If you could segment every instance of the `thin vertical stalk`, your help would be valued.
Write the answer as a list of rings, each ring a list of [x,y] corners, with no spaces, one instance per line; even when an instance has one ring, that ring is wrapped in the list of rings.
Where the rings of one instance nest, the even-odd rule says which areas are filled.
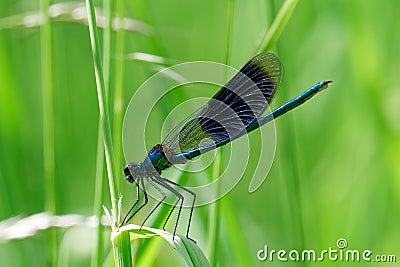
[[[101,206],[103,197],[103,190],[104,156],[104,147],[102,130],[101,121],[101,116],[99,116],[97,148],[96,169],[95,194],[94,205],[94,213],[97,217],[99,221],[97,228],[97,242],[92,254],[91,267],[100,266],[102,261],[103,255],[103,227],[101,223],[101,217],[103,213],[103,210]],[[103,31],[103,72],[106,89],[106,98],[107,100],[109,85],[110,56],[111,24],[112,20],[111,15],[111,0],[103,0],[103,6],[104,14],[106,21]]]
[[[103,72],[105,84],[107,88],[108,89],[109,89],[110,72],[111,58],[110,59],[111,51],[111,42],[112,20],[112,4],[113,0],[103,0],[103,10],[106,22],[104,27],[103,30]],[[110,90],[105,90],[107,92]]]
[[[298,225],[298,229],[294,230],[298,234],[297,238],[300,243],[300,248],[305,248],[304,232],[302,208],[302,199],[301,194],[302,188],[300,179],[299,175],[297,151],[296,136],[292,133],[294,133],[293,127],[294,123],[292,118],[286,115],[285,122],[283,122],[285,130],[283,134],[282,132],[283,138],[287,142],[282,143],[282,149],[287,158],[283,159],[282,154],[280,157],[280,161],[286,166],[280,171],[283,173],[283,177],[287,177],[287,179],[284,179],[287,194],[292,197],[289,198],[290,212],[294,222]],[[302,266],[307,266],[307,262],[303,262]]]
[[[42,86],[43,90],[42,94],[43,100],[43,135],[44,157],[44,168],[45,190],[45,210],[52,214],[56,214],[55,187],[55,157],[54,126],[53,93],[53,71],[52,48],[52,32],[50,19],[47,15],[47,11],[50,4],[50,0],[40,0],[40,10],[44,21],[40,33],[41,55],[41,70]],[[56,234],[55,230],[49,230],[48,243],[48,251],[50,256],[48,259],[48,265],[55,266],[57,262],[57,249]]]
[[[217,266],[218,260],[218,248],[217,244],[219,239],[221,218],[220,211],[220,201],[216,201],[212,210],[210,218],[210,252],[209,259],[212,266]],[[232,35],[233,27],[235,0],[230,0],[228,10],[228,18],[227,41],[227,45],[225,57],[225,64],[229,66],[229,58],[231,47]],[[222,167],[222,163],[221,156],[222,158],[224,148],[222,146],[217,152],[216,158],[214,162],[213,167],[212,179],[217,179],[221,174]],[[219,185],[216,190],[219,191]],[[216,192],[217,196],[220,192]]]
[[[299,233],[300,244],[301,248],[304,248],[304,238],[302,213],[301,212],[302,201],[301,196],[301,185],[299,177],[296,154],[296,139],[294,134],[293,136],[293,121],[288,115],[283,123],[287,126],[283,127],[287,129],[281,134],[285,136],[284,140],[291,140],[291,142],[282,143],[283,149],[290,158],[286,162],[285,166],[289,166],[289,168],[285,168],[283,172],[285,177],[293,177],[290,181],[285,180],[288,193],[288,195],[293,196],[289,201],[291,209],[291,215],[293,216],[293,220],[297,222],[299,226],[298,230],[295,231]],[[259,51],[268,50],[276,46],[278,39],[285,28],[299,0],[286,0],[282,6],[263,41]],[[290,149],[286,144],[291,143]],[[281,157],[280,161],[283,162],[283,158]],[[305,262],[303,265],[308,266]]]
[[[285,28],[287,23],[289,20],[299,0],[286,0],[282,6],[272,24],[264,38],[260,46],[257,51],[257,53],[264,51],[268,51],[275,46],[281,34]]]
[[[220,229],[220,200],[211,205],[210,208],[211,208],[209,220],[209,249],[210,247],[209,258],[210,264],[213,266],[217,266],[217,260],[218,246],[217,244],[219,239]],[[220,176],[221,172],[222,163],[221,156],[222,152],[218,149],[215,159],[213,163],[212,179],[216,179]],[[218,186],[217,190],[220,188]],[[218,192],[215,193],[218,194]]]
[[[291,236],[292,240],[295,240],[299,242],[300,248],[305,248],[304,231],[302,208],[302,203],[303,203],[301,195],[302,189],[302,184],[300,180],[298,165],[299,160],[297,152],[297,142],[294,128],[294,120],[292,116],[288,115],[282,120],[283,130],[281,134],[282,138],[286,142],[281,142],[280,145],[282,153],[278,153],[282,176],[283,178],[284,186],[287,191],[288,199],[289,210],[291,217],[292,225],[297,226],[292,232],[296,234]],[[307,262],[303,262],[301,266],[308,266]],[[288,95],[285,90],[282,96]]]
[[[97,243],[92,254],[91,266],[93,267],[101,265],[102,254],[103,248],[103,239],[102,235],[103,231],[101,221],[102,212],[103,212],[101,204],[102,204],[103,181],[104,161],[104,147],[102,129],[99,119],[98,134],[97,146],[96,169],[95,194],[94,205],[94,213],[98,219],[99,223],[97,227]]]
[[[115,68],[115,80],[113,104],[113,141],[115,150],[113,151],[115,152],[114,156],[117,163],[121,163],[122,149],[122,132],[123,110],[123,89],[124,61],[123,57],[125,45],[125,32],[121,25],[124,17],[125,7],[125,1],[116,1],[116,7],[118,26],[115,39],[116,51],[117,56]],[[119,188],[119,179],[117,179],[117,188]]]
[[[87,11],[88,15],[88,21],[92,50],[98,97],[99,107],[104,140],[104,146],[110,193],[112,208],[113,225],[112,226],[113,230],[118,226],[119,213],[116,196],[115,175],[115,165],[110,120],[106,96],[106,91],[101,59],[99,38],[98,37],[94,7],[92,0],[86,0]],[[121,266],[131,266],[132,263],[131,258],[131,253],[129,236],[129,232],[117,232],[117,236],[112,238],[115,265],[118,267]]]
[[[279,143],[282,153],[278,153],[281,169],[282,177],[286,177],[283,180],[285,189],[287,190],[288,200],[292,224],[296,226],[294,230],[295,235],[291,235],[291,238],[299,242],[300,248],[305,248],[304,231],[302,208],[303,203],[301,195],[302,189],[302,185],[300,178],[298,164],[299,160],[297,150],[297,140],[295,132],[295,123],[294,119],[291,115],[287,115],[284,120],[281,121],[283,130],[280,134],[285,142]],[[282,96],[287,99],[289,95],[287,90],[282,90]],[[308,266],[307,262],[303,262],[301,266]]]
[[[87,11],[88,15],[88,22],[93,56],[97,90],[102,129],[103,133],[105,154],[110,193],[112,207],[112,211],[114,227],[117,226],[118,219],[117,216],[118,211],[117,204],[115,181],[115,164],[114,160],[111,130],[108,107],[106,97],[106,91],[103,74],[100,47],[96,22],[93,0],[86,0]]]

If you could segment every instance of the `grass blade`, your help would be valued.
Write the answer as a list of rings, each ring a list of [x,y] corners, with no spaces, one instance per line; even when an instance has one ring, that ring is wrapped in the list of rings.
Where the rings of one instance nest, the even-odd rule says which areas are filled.
[[[117,235],[124,233],[131,233],[131,237],[134,239],[145,238],[149,238],[159,236],[165,239],[169,244],[173,246],[189,266],[200,266],[198,267],[207,266],[211,266],[207,259],[197,244],[190,240],[185,237],[176,234],[173,241],[173,234],[165,231],[153,228],[146,227],[142,227],[138,225],[131,224],[120,228],[120,232],[114,233]]]
[[[218,246],[220,235],[221,214],[220,213],[220,201],[216,201],[213,205],[210,214],[209,228],[210,228],[209,242],[210,248],[209,258],[212,266],[217,266],[218,262]],[[230,0],[229,3],[228,14],[227,45],[225,57],[225,64],[229,66],[229,58],[231,47],[233,27],[234,16],[235,0]],[[221,172],[223,168],[223,164],[221,159],[224,154],[224,149],[222,146],[217,152],[213,167],[212,176],[212,180],[219,179],[217,178],[221,176]],[[218,185],[217,191],[219,191],[219,187]],[[218,196],[220,192],[216,192]],[[234,232],[230,234],[235,234]]]
[[[96,171],[95,192],[94,209],[94,213],[100,220],[103,210],[101,204],[102,204],[103,194],[103,190],[104,156],[104,147],[102,130],[101,125],[101,118],[99,115],[98,137],[97,148]],[[104,26],[103,35],[103,72],[106,89],[107,96],[108,96],[109,84],[108,82],[109,80],[111,43],[111,29],[112,25],[111,12],[111,0],[103,0],[103,5],[105,22]],[[103,226],[99,223],[97,230],[97,239],[96,246],[93,251],[91,265],[92,267],[99,266],[102,261],[103,257]]]
[[[96,26],[96,22],[94,6],[92,0],[86,0],[90,37],[92,48],[96,81],[100,114],[101,119],[100,120],[103,132],[104,142],[104,146],[110,193],[112,208],[112,228],[115,229],[118,224],[119,210],[117,207],[115,173],[115,165],[110,122],[110,119],[107,102],[107,96],[102,66],[100,43]],[[116,266],[131,266],[132,261],[131,258],[130,243],[125,234],[123,234],[113,239],[114,260]],[[115,240],[118,243],[114,243]]]
[[[124,54],[125,44],[125,30],[121,27],[117,27],[117,31],[115,37],[115,46],[116,50],[115,52],[118,56],[116,60],[114,71],[115,79],[115,83],[113,87],[114,91],[113,102],[113,141],[115,150],[114,156],[115,162],[122,163],[122,132],[123,110],[124,108],[123,103],[124,67],[124,63],[125,61],[122,56]],[[116,5],[117,19],[118,23],[122,23],[123,21],[125,9],[125,1],[116,1]],[[119,178],[116,182],[117,188],[119,188]]]
[[[100,46],[96,24],[93,2],[92,0],[86,0],[89,22],[89,28],[95,72],[99,106],[102,130],[103,130],[104,144],[106,159],[107,170],[109,183],[112,208],[112,212],[114,227],[117,223],[117,203],[115,181],[115,171],[111,130],[110,123],[110,119],[106,97],[106,92],[105,83],[103,75]]]
[[[102,213],[102,206],[101,206],[103,194],[102,195],[103,189],[103,182],[104,160],[104,148],[102,130],[100,125],[100,121],[99,119],[98,138],[97,147],[96,170],[95,192],[94,207],[94,213],[100,220]],[[93,251],[91,265],[92,267],[99,266],[102,258],[103,244],[103,226],[99,223],[97,227],[97,242],[96,246]]]
[[[276,17],[264,38],[257,50],[257,54],[263,51],[268,51],[275,46],[281,34],[285,28],[287,23],[289,20],[299,0],[286,0],[279,11]]]
[[[53,92],[53,70],[52,47],[52,34],[51,23],[46,11],[50,4],[50,0],[40,0],[40,10],[43,18],[43,24],[40,33],[41,57],[41,68],[43,96],[43,131],[44,161],[45,193],[45,209],[51,214],[56,214],[55,189],[55,178],[54,127]],[[54,266],[57,262],[57,253],[58,249],[55,230],[51,229],[48,233],[48,250],[50,257],[48,257],[48,264]]]

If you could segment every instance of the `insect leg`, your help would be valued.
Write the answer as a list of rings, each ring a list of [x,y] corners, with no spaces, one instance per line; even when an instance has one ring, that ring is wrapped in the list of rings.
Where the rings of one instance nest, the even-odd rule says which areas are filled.
[[[173,187],[166,183],[164,178],[160,177],[155,177],[154,181],[171,192],[178,197],[180,202],[181,202],[179,205],[179,209],[177,218],[174,229],[173,236],[173,240],[174,240],[176,233],[177,228],[181,212],[184,199],[184,197],[176,190]]]
[[[163,225],[163,230],[166,231],[166,230],[165,228],[167,223],[175,208],[180,200],[179,197],[171,209]]]
[[[190,214],[187,228],[186,237],[191,240],[195,242],[196,243],[193,239],[189,237],[189,232],[192,216],[195,202],[196,198],[196,194],[192,191],[174,182],[167,179],[164,179],[164,181],[165,181],[176,186],[185,191],[191,195],[193,196],[193,198],[191,204]],[[174,207],[175,209],[175,206]],[[172,211],[171,212],[172,214]],[[168,218],[167,219],[168,221]]]
[[[142,223],[140,229],[142,228],[144,224],[147,220],[159,206],[165,199],[166,198],[166,194],[153,182],[151,178],[147,180],[149,181],[148,182],[161,194],[162,198],[150,212],[146,217]]]
[[[136,200],[134,204],[133,204],[124,218],[121,224],[119,225],[121,226],[125,224],[125,222],[126,222],[130,221],[128,220],[127,219],[129,215],[138,203],[139,203],[140,199],[140,194],[139,185],[137,181],[135,181],[136,191]]]
[[[143,178],[140,178],[140,181],[137,181],[136,182],[137,200],[131,208],[128,213],[125,217],[122,224],[121,225],[128,222],[148,203],[148,198],[145,186],[144,185]],[[126,218],[128,217],[129,213],[131,213],[135,206],[139,203],[140,197],[140,195],[139,182],[142,184],[143,194],[144,194],[145,202],[127,219]]]

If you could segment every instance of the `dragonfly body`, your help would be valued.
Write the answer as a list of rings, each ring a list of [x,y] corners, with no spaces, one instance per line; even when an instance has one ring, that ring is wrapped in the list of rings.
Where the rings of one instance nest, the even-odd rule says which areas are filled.
[[[163,228],[177,205],[179,206],[178,216],[174,230],[175,234],[184,199],[182,190],[192,196],[192,203],[186,236],[188,237],[189,230],[196,194],[182,186],[162,177],[161,174],[163,170],[177,164],[184,164],[189,160],[218,147],[226,144],[252,131],[302,104],[313,96],[327,87],[332,81],[323,81],[316,84],[295,98],[282,105],[276,109],[262,116],[268,105],[272,100],[279,86],[281,75],[281,64],[278,58],[272,53],[262,53],[252,59],[223,87],[211,98],[209,102],[193,113],[186,119],[179,124],[170,132],[162,143],[157,145],[152,148],[143,162],[139,164],[127,164],[124,169],[124,173],[128,182],[136,184],[137,198],[135,203],[125,217],[121,225],[126,223],[148,202],[144,179],[161,194],[161,199],[144,220],[142,225],[158,207],[166,197],[165,191],[171,192],[177,197],[177,201],[171,210],[164,224]],[[144,195],[144,203],[135,210],[140,201],[139,187],[142,187]]]

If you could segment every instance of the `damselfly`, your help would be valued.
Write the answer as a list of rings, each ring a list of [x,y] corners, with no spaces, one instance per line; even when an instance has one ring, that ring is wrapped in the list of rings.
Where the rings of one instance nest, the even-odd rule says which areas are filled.
[[[162,171],[176,164],[184,164],[189,160],[211,150],[226,144],[254,130],[300,105],[317,93],[328,87],[331,81],[324,81],[317,83],[298,96],[269,113],[263,115],[268,105],[273,99],[279,86],[281,78],[281,64],[279,60],[274,54],[268,52],[257,55],[253,58],[223,87],[204,105],[176,126],[167,136],[161,144],[157,144],[152,148],[143,162],[139,164],[128,163],[124,168],[124,173],[128,182],[136,184],[136,201],[123,219],[121,226],[127,223],[149,202],[144,181],[160,193],[161,199],[151,210],[143,222],[144,223],[166,198],[166,191],[174,194],[177,200],[167,216],[163,228],[164,230],[168,220],[176,207],[178,207],[178,212],[173,234],[174,239],[176,231],[184,200],[184,195],[178,191],[186,192],[187,196],[191,196],[191,208],[185,236],[189,239],[189,231],[196,194],[181,185],[160,176]],[[140,188],[142,188],[144,203],[140,205]]]

